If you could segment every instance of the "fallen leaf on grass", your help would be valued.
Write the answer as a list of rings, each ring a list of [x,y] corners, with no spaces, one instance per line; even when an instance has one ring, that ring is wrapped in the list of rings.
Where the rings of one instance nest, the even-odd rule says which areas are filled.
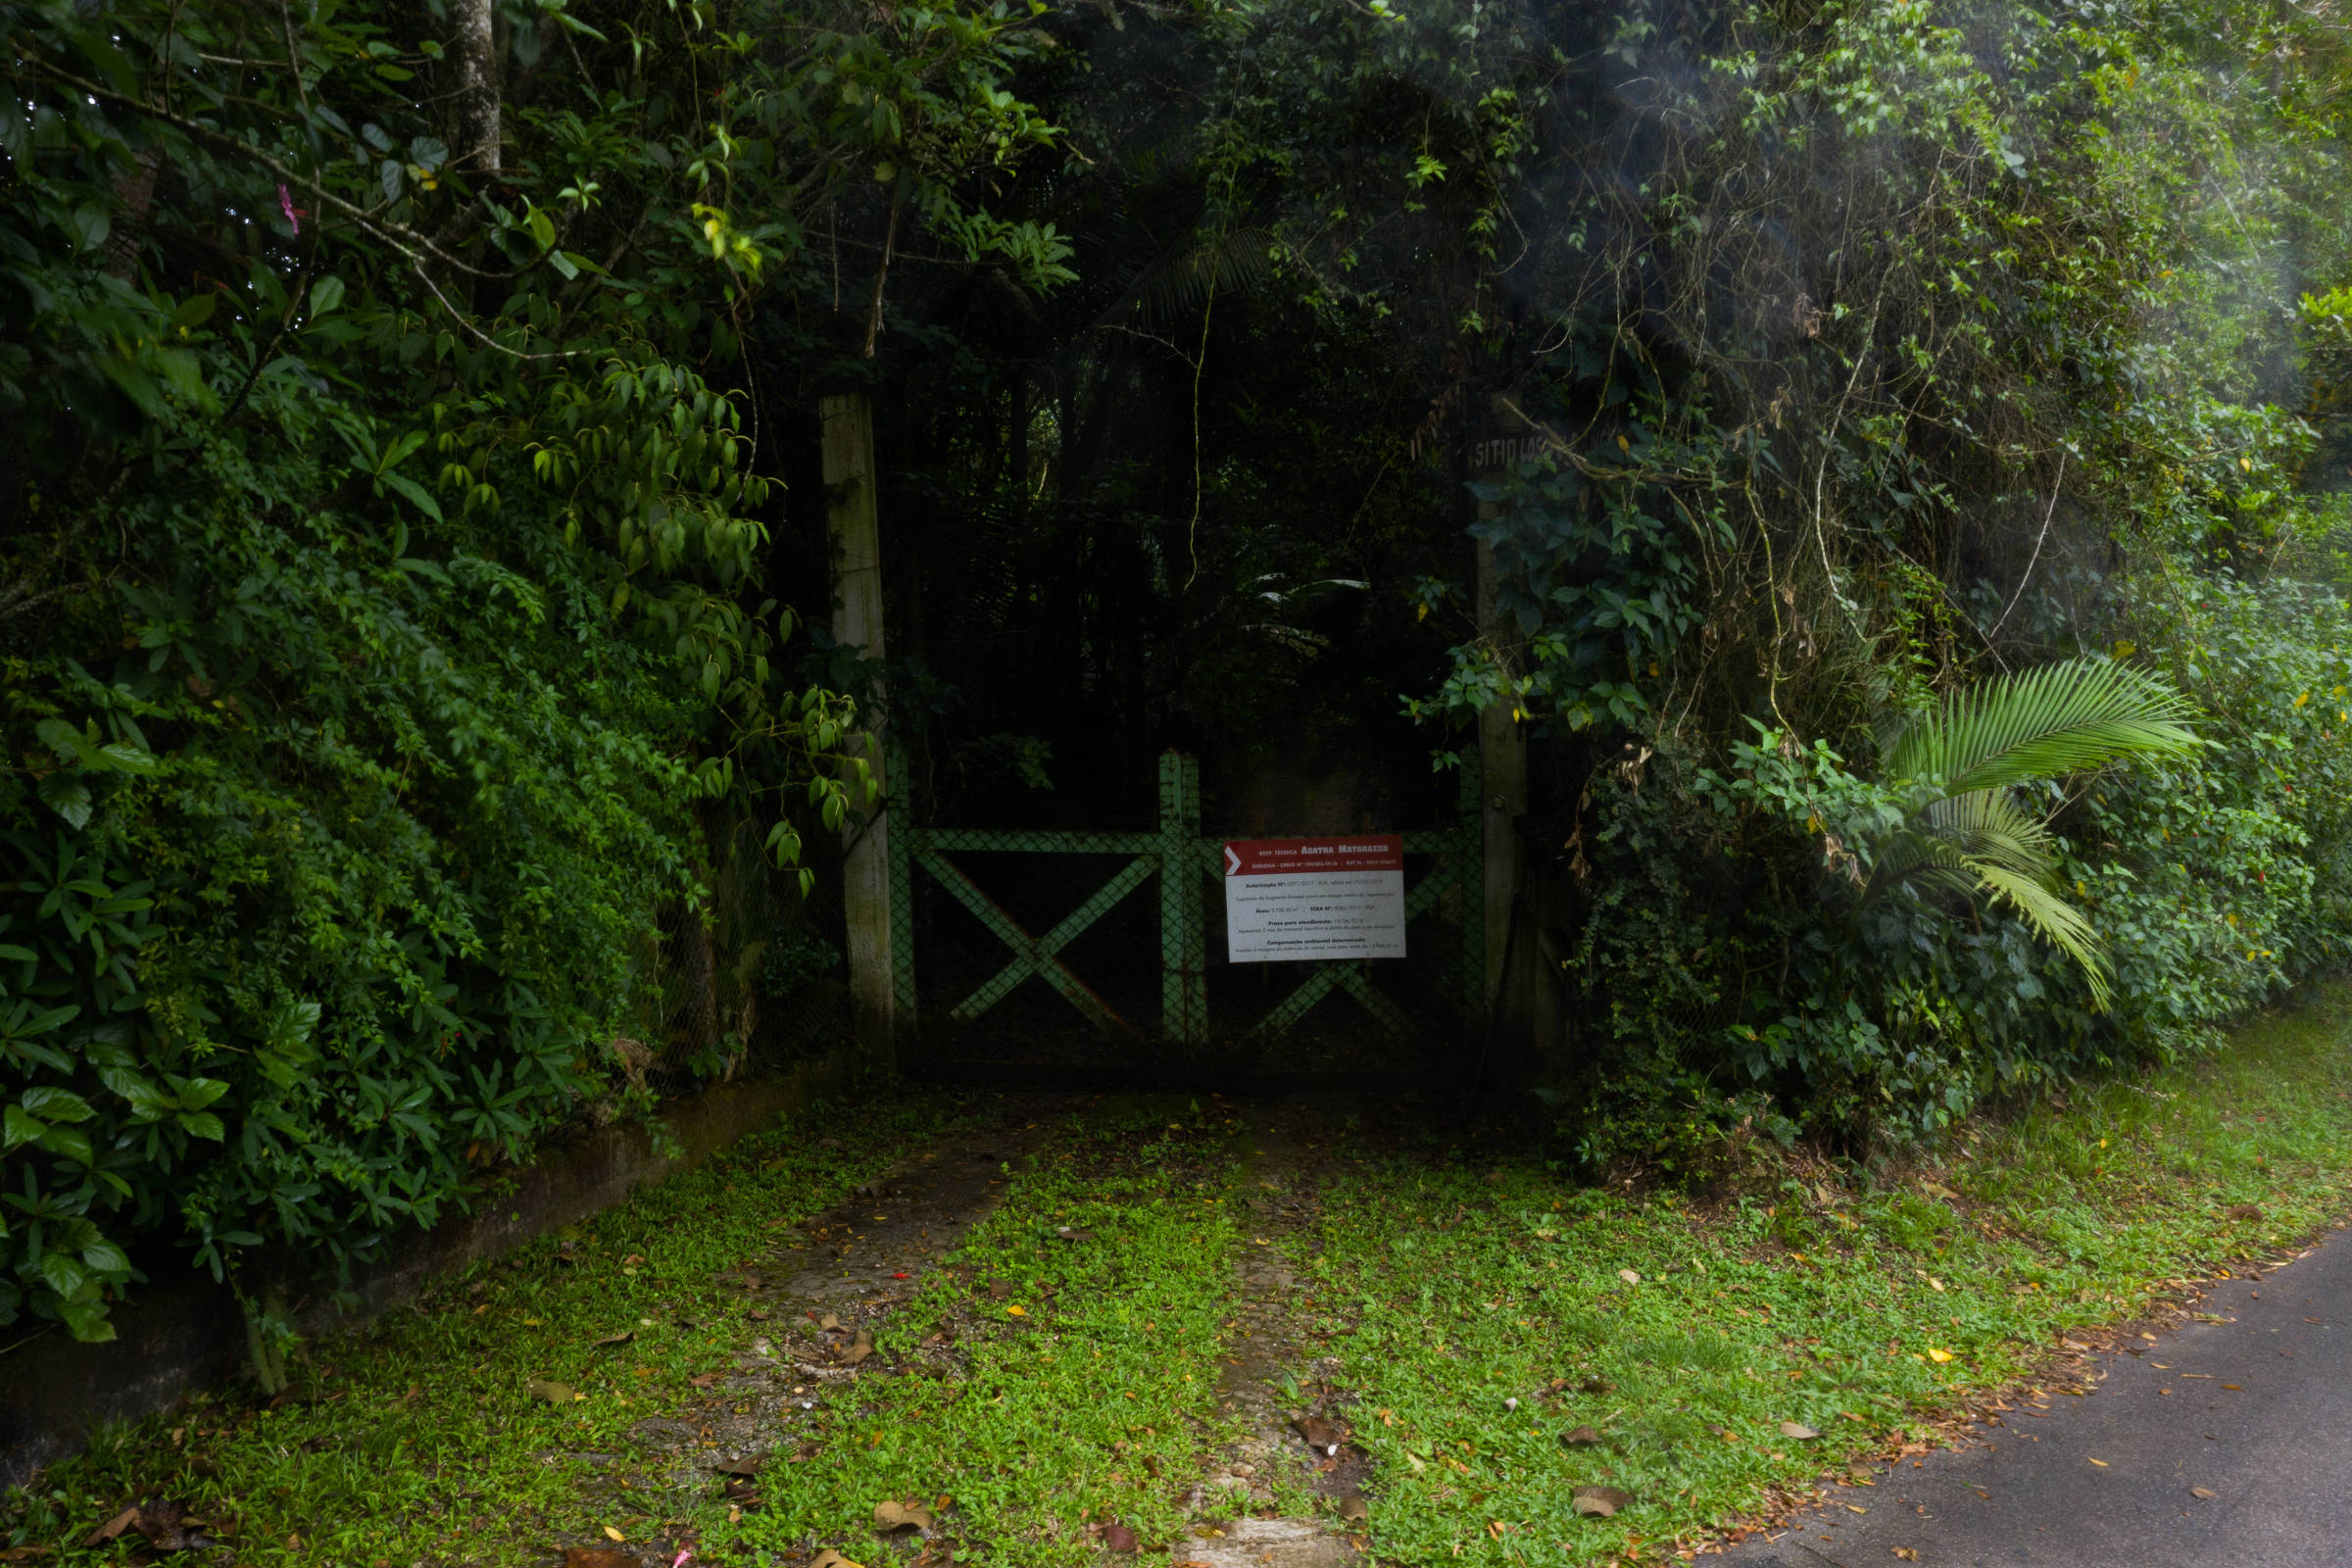
[[[603,1528],[604,1533],[608,1538],[616,1543],[624,1543],[627,1539],[624,1533],[615,1527],[609,1525]]]
[[[1954,1353],[1941,1348],[1932,1348],[1927,1352],[1929,1359],[1938,1364],[1947,1363],[1954,1359]]]
[[[1339,1516],[1343,1521],[1363,1522],[1368,1521],[1368,1505],[1365,1498],[1359,1494],[1349,1494],[1340,1499],[1338,1507]]]
[[[987,1293],[992,1298],[1003,1299],[1010,1296],[1014,1288],[1012,1281],[999,1278],[989,1281],[986,1287]]]
[[[1634,1500],[1630,1494],[1605,1486],[1585,1486],[1574,1489],[1572,1495],[1572,1510],[1579,1515],[1610,1517]]]
[[[115,1540],[139,1519],[139,1509],[134,1506],[123,1510],[116,1516],[94,1530],[84,1543],[85,1547],[94,1547]]]
[[[1134,1531],[1126,1526],[1114,1522],[1103,1525],[1100,1538],[1105,1549],[1115,1552],[1132,1553],[1140,1549],[1140,1542]]]
[[[873,1353],[874,1346],[870,1336],[861,1331],[857,1336],[854,1341],[840,1351],[840,1358],[852,1365],[859,1364]]]
[[[568,1385],[559,1382],[534,1378],[526,1381],[526,1393],[531,1396],[553,1404],[567,1404],[583,1397]]]
[[[2191,1487],[2190,1492],[2192,1496],[2209,1500],[2216,1497],[2220,1494],[2214,1490],[2202,1487]]]
[[[1630,1268],[1624,1268],[1619,1271],[1618,1277],[1628,1285],[1640,1285],[1642,1277],[1638,1272]]]
[[[1152,1478],[1156,1479],[1160,1478],[1162,1474],[1162,1463],[1156,1456],[1145,1455],[1141,1460],[1143,1467]]]
[[[1603,1441],[1601,1434],[1589,1425],[1581,1425],[1563,1434],[1560,1439],[1561,1444],[1568,1446],[1580,1446],[1596,1445]]]
[[[700,1389],[708,1389],[713,1386],[718,1382],[720,1374],[716,1372],[708,1372],[691,1377],[688,1381],[690,1386]]]
[[[873,1515],[876,1528],[886,1533],[907,1530],[928,1530],[935,1522],[930,1510],[917,1501],[887,1500],[874,1506]]]
[[[1094,1233],[1089,1229],[1068,1227],[1058,1227],[1054,1234],[1061,1241],[1075,1243],[1086,1242],[1094,1239]]]
[[[635,1553],[600,1547],[565,1547],[564,1558],[564,1568],[639,1568],[639,1559]]]
[[[1011,1316],[1026,1316],[1025,1307],[1016,1304],[1006,1306],[1006,1313]]]
[[[1817,1430],[1793,1421],[1785,1421],[1779,1424],[1779,1430],[1782,1435],[1795,1441],[1810,1441],[1821,1436]]]
[[[602,1337],[593,1342],[593,1348],[606,1348],[630,1343],[634,1338],[634,1330],[626,1330]]]
[[[767,1456],[763,1451],[721,1462],[713,1462],[710,1468],[720,1474],[746,1478],[756,1477]]]
[[[808,1564],[807,1568],[863,1568],[860,1564],[831,1549],[826,1549]]]

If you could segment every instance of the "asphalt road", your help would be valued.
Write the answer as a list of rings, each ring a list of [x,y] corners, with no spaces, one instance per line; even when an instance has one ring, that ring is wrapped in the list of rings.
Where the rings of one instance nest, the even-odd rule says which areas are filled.
[[[2256,1280],[2216,1281],[2197,1309],[2229,1321],[2190,1323],[2133,1351],[2086,1359],[2084,1366],[2107,1374],[2087,1396],[2064,1393],[2090,1380],[2062,1374],[2044,1385],[2049,1396],[2002,1417],[1978,1445],[1876,1470],[1874,1486],[1830,1485],[1827,1498],[1773,1540],[1754,1538],[1714,1560],[1762,1568],[1875,1568],[1903,1561],[1983,1568],[2024,1563],[2059,1568],[2314,1568],[2352,1563],[2352,1239],[2341,1238]]]

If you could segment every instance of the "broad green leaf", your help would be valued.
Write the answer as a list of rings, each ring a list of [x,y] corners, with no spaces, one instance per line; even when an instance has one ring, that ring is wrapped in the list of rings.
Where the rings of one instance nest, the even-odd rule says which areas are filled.
[[[384,483],[408,500],[436,523],[444,522],[443,514],[435,499],[420,485],[403,475],[395,473],[385,473],[380,476]]]
[[[38,1143],[49,1131],[49,1127],[19,1104],[11,1103],[0,1114],[0,1150],[13,1149],[25,1143]]]
[[[76,1123],[90,1119],[95,1113],[81,1097],[63,1088],[43,1086],[24,1090],[20,1102],[28,1113],[50,1122]]]

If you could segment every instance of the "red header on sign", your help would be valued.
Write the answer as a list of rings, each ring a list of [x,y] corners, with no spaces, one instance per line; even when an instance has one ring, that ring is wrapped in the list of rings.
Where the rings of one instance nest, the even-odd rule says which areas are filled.
[[[1298,874],[1326,871],[1402,871],[1401,837],[1373,835],[1345,838],[1235,841],[1224,844],[1225,873],[1227,877]]]

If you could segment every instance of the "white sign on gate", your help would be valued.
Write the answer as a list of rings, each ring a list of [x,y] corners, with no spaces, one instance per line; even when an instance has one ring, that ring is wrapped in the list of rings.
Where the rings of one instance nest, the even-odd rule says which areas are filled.
[[[1401,838],[1393,836],[1227,842],[1223,847],[1229,961],[1237,962],[1404,957],[1405,918]]]

